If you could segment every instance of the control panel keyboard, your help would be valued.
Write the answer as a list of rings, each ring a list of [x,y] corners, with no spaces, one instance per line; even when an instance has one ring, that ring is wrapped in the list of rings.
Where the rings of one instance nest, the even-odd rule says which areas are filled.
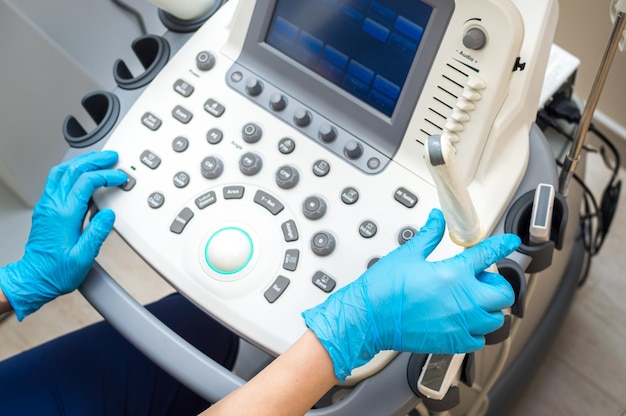
[[[410,91],[398,95],[406,125],[388,130],[399,136],[395,144],[380,144],[387,138],[373,130],[361,135],[347,114],[335,117],[337,103],[318,106],[315,88],[305,85],[296,88],[282,82],[281,70],[269,78],[267,68],[249,68],[255,59],[245,58],[247,25],[254,26],[253,12],[271,1],[231,0],[178,51],[140,96],[110,136],[104,147],[119,152],[118,168],[126,172],[131,180],[121,188],[100,190],[94,198],[99,207],[109,207],[117,211],[116,230],[168,282],[205,311],[254,344],[273,354],[280,354],[306,330],[299,313],[324,301],[328,295],[353,281],[382,256],[408,241],[423,225],[432,209],[439,206],[436,190],[422,160],[424,114],[413,114],[431,101],[431,94],[422,99]],[[463,128],[483,134],[469,154],[475,159],[484,143],[497,106],[504,100],[512,60],[491,55],[473,66],[457,59],[470,75],[460,84],[458,103],[449,104],[439,133],[463,136]],[[458,45],[489,47],[489,32],[476,32],[482,26],[475,13],[450,1],[442,0],[438,16],[448,14],[447,31],[458,37]],[[424,31],[424,54],[431,53],[429,63],[437,72],[451,56],[463,52],[450,47],[449,36],[436,40],[436,28]],[[339,90],[337,100],[351,99],[355,111],[363,111],[363,125],[375,118],[377,125],[392,124],[396,117],[382,116]],[[395,94],[390,83],[377,76],[377,96],[365,103],[387,110],[390,96]],[[399,15],[389,37],[398,33],[415,38],[425,29]],[[356,380],[382,368],[394,354],[385,352],[352,376]],[[462,250],[446,236],[429,259],[448,258]],[[490,1],[478,2],[496,10],[482,24],[490,27],[498,16],[516,9],[507,1],[503,10]],[[428,94],[440,84],[440,79],[425,70],[420,89]],[[481,80],[490,75],[489,68],[477,71],[492,61],[499,76],[490,78],[489,86]],[[470,105],[481,99],[481,108],[469,124]],[[368,21],[367,32],[382,37],[379,27]],[[390,8],[369,9],[374,15],[389,16]],[[483,220],[487,229],[494,227],[495,213]],[[507,201],[507,194],[494,196],[492,205]],[[509,172],[514,183],[523,173],[521,165],[518,172]],[[507,45],[519,49],[520,39],[514,38]],[[312,77],[309,69],[297,67],[300,72]],[[465,165],[470,174],[478,162]],[[511,12],[510,20],[518,23],[519,16]],[[307,95],[298,94],[299,88],[307,88]],[[447,49],[437,55],[437,44]]]

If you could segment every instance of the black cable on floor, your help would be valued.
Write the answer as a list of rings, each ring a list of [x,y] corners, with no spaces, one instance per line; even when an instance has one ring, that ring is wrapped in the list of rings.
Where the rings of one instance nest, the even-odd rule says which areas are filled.
[[[579,288],[586,282],[591,264],[591,258],[598,254],[606,238],[617,210],[621,188],[621,180],[617,179],[621,163],[621,158],[618,150],[611,142],[592,122],[589,129],[602,143],[599,150],[588,147],[583,147],[588,151],[599,153],[605,164],[611,171],[611,177],[605,187],[599,205],[593,193],[579,176],[575,175],[573,177],[583,190],[583,204],[580,216],[580,225],[584,241],[584,246],[589,258],[579,284]],[[551,102],[542,110],[538,114],[538,121],[551,128],[572,142],[572,138],[556,121],[563,120],[571,124],[577,124],[580,120],[581,114],[576,104],[564,94],[557,94]],[[607,147],[613,158],[607,154]],[[561,166],[561,162],[557,161],[557,165]]]

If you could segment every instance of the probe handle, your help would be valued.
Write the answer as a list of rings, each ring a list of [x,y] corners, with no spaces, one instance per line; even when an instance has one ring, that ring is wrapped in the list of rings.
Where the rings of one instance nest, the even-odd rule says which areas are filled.
[[[147,0],[151,3],[170,14],[182,20],[193,20],[201,17],[210,11],[214,6],[217,0]]]
[[[444,136],[434,135],[428,138],[425,148],[426,156],[426,163],[435,183],[441,207],[447,223],[451,240],[458,245],[465,247],[472,247],[483,239],[483,230],[473,203],[464,182],[456,159],[454,146]]]

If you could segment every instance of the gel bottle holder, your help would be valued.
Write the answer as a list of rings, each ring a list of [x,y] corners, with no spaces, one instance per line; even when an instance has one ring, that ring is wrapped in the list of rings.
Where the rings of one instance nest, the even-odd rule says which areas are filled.
[[[120,59],[116,60],[113,66],[113,76],[116,83],[120,88],[127,90],[133,90],[141,88],[150,83],[167,63],[170,56],[170,46],[166,39],[162,37],[154,35],[145,35],[135,39],[132,43],[132,49],[143,67],[144,71],[137,75],[133,75],[124,61]]]
[[[103,91],[94,91],[84,96],[81,102],[83,107],[91,118],[95,123],[96,127],[88,132],[78,121],[74,116],[67,116],[63,123],[63,135],[66,141],[71,147],[78,148],[84,148],[93,145],[102,139],[112,130],[116,123],[120,113],[120,103],[117,96],[109,92]]]

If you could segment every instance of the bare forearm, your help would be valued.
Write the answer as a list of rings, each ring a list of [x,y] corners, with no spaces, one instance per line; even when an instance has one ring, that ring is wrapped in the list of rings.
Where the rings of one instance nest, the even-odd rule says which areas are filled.
[[[0,288],[0,314],[2,314],[11,310],[12,310],[12,307],[8,300]]]
[[[285,416],[303,415],[334,385],[338,382],[334,374],[332,360],[313,332],[307,331],[298,341],[260,373],[242,387],[208,409],[202,415],[207,416],[228,415]]]

